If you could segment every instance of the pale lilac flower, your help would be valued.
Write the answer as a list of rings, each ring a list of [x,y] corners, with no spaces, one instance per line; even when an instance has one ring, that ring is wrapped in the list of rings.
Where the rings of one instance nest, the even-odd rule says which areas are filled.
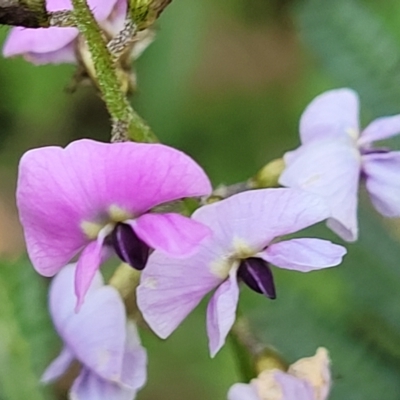
[[[60,147],[46,147],[28,151],[20,161],[17,191],[17,203],[26,241],[28,253],[35,269],[42,275],[52,276],[80,252],[76,273],[75,288],[80,305],[91,281],[102,260],[113,249],[121,259],[138,269],[144,269],[149,253],[149,248],[158,249],[170,255],[181,256],[193,253],[201,240],[210,233],[208,228],[193,220],[175,213],[161,213],[149,212],[156,206],[186,197],[206,195],[211,192],[210,182],[201,167],[185,154],[170,147],[158,144],[141,144],[130,142],[109,144],[88,140],[79,140],[70,144],[64,149]]]
[[[319,348],[315,356],[301,359],[290,366],[287,373],[276,369],[262,371],[258,377],[252,380],[250,384],[239,383],[232,386],[229,391],[228,396],[228,400],[327,400],[331,384],[330,367],[330,363],[327,351],[323,348]]]
[[[23,55],[26,60],[35,64],[60,63],[75,63],[77,58],[77,53],[76,49],[79,33],[78,29],[73,27],[63,28],[56,27],[46,28],[31,29],[20,27],[12,28],[3,48],[3,55],[7,57]],[[104,31],[112,38],[118,31],[122,29],[126,13],[127,4],[127,0],[88,0],[88,4],[93,12],[95,17]],[[49,12],[72,9],[71,0],[47,0],[46,5]]]
[[[86,301],[79,313],[75,312],[74,278],[76,265],[68,265],[58,273],[51,284],[49,298],[51,316],[57,331],[64,343],[63,349],[58,357],[51,363],[42,376],[42,383],[49,383],[61,377],[69,368],[73,360],[78,360],[81,364],[81,370],[70,391],[71,398],[77,400],[131,400],[135,397],[136,393],[146,383],[146,375],[147,357],[145,349],[140,345],[140,341],[135,325],[127,321],[124,304],[117,290],[110,286],[104,286],[101,274],[97,273],[88,291]]]
[[[373,121],[362,132],[359,127],[359,103],[357,94],[349,89],[339,89],[326,92],[314,99],[302,115],[300,123],[300,136],[302,145],[296,150],[288,153],[284,157],[286,168],[278,181],[284,186],[306,190],[324,197],[330,206],[332,215],[326,224],[346,241],[355,241],[358,236],[357,208],[358,198],[358,190],[360,179],[364,182],[373,204],[380,213],[388,217],[400,217],[400,152],[389,151],[385,148],[373,148],[373,142],[389,138],[400,133],[400,115],[380,118]]]
[[[198,209],[192,216],[194,220],[210,227],[214,234],[202,243],[198,252],[186,259],[178,259],[166,256],[157,250],[151,255],[137,291],[138,305],[145,319],[156,334],[163,338],[169,336],[208,292],[216,289],[209,303],[207,313],[207,327],[210,351],[213,356],[223,346],[226,336],[234,322],[239,293],[238,280],[243,281],[252,289],[270,298],[275,298],[275,288],[270,264],[291,270],[305,272],[338,265],[346,252],[344,248],[327,241],[316,239],[294,239],[277,242],[277,238],[300,230],[325,219],[329,216],[329,211],[320,197],[301,191],[290,189],[267,189],[245,192],[231,197],[227,199]]]

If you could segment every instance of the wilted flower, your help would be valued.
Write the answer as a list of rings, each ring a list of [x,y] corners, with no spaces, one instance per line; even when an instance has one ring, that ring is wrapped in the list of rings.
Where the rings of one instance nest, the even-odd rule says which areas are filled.
[[[146,373],[147,357],[145,349],[141,346],[138,334],[134,324],[127,321],[123,302],[116,289],[110,286],[104,286],[101,275],[97,273],[87,294],[87,298],[79,313],[74,312],[75,305],[74,284],[75,265],[68,265],[57,274],[51,285],[49,298],[51,315],[57,331],[63,340],[64,346],[62,352],[50,365],[42,376],[42,382],[47,383],[57,379],[66,372],[73,360],[78,360],[81,364],[81,370],[70,391],[71,398],[77,400],[97,400],[102,399],[125,400],[132,400],[138,390],[146,383]]]
[[[195,221],[175,213],[161,213],[149,212],[155,207],[161,204],[186,197],[205,195],[211,191],[210,182],[201,167],[185,154],[167,146],[156,144],[141,144],[129,142],[109,144],[86,140],[78,140],[64,148],[56,147],[46,147],[28,151],[20,161],[17,195],[17,204],[30,258],[36,270],[42,275],[51,276],[55,274],[75,256],[80,253],[76,271],[75,289],[80,305],[95,273],[112,248],[122,260],[140,270],[144,268],[149,254],[149,248],[158,249],[170,255],[181,256],[190,254],[209,233],[209,229]]]
[[[328,353],[325,348],[319,348],[315,356],[301,359],[290,366],[287,373],[276,369],[263,371],[258,377],[252,380],[250,384],[245,384],[239,383],[232,386],[228,394],[228,400],[327,400],[331,383]]]
[[[5,43],[3,51],[3,56],[8,57],[22,55],[29,61],[35,64],[60,63],[75,63],[77,59],[77,39],[79,35],[78,29],[73,27],[60,28],[58,27],[31,29],[20,27],[12,28]],[[102,28],[111,38],[122,28],[126,13],[127,4],[127,0],[88,0],[88,4]],[[46,5],[49,12],[65,10],[72,10],[71,0],[47,0]]]
[[[166,256],[157,250],[151,255],[137,292],[139,308],[148,324],[160,337],[164,338],[171,334],[207,293],[216,289],[209,303],[207,313],[207,329],[212,356],[223,346],[226,336],[234,322],[239,293],[238,280],[242,281],[252,289],[270,298],[275,298],[275,288],[270,263],[282,268],[306,272],[339,264],[346,252],[344,248],[327,241],[316,239],[294,239],[276,242],[280,236],[290,234],[323,220],[329,216],[329,211],[324,203],[319,197],[300,191],[289,189],[266,189],[246,192],[233,196],[227,199],[198,209],[192,216],[194,220],[210,227],[214,234],[202,243],[198,252],[186,259],[178,259]]]
[[[302,144],[298,149],[285,155],[286,168],[280,178],[280,183],[284,186],[306,190],[324,197],[330,206],[332,215],[326,224],[346,241],[354,241],[358,238],[357,205],[358,190],[360,179],[364,181],[372,202],[376,209],[386,217],[400,217],[400,152],[389,151],[385,148],[373,148],[373,142],[385,139],[400,133],[400,115],[380,118],[372,122],[361,132],[359,126],[359,105],[357,93],[349,89],[339,89],[326,92],[314,99],[303,114],[300,123],[300,136]]]

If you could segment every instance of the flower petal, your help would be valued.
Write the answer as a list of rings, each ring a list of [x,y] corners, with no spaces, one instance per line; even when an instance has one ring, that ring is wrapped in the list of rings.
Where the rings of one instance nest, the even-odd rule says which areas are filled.
[[[136,326],[131,322],[127,322],[127,333],[123,363],[121,378],[121,383],[130,388],[136,390],[138,390],[143,387],[147,379],[147,354],[145,349],[141,345]]]
[[[212,234],[210,229],[202,224],[181,215],[172,213],[156,214],[146,213],[137,219],[125,222],[130,224],[139,238],[152,248],[163,252],[171,256],[179,257],[180,256],[187,256],[193,253],[198,247],[201,241]]]
[[[363,171],[366,178],[366,186],[373,204],[378,211],[385,216],[390,217],[400,217],[400,152],[390,152],[386,153],[372,153],[363,156]]]
[[[319,139],[345,139],[350,137],[357,138],[359,134],[359,102],[357,94],[353,90],[344,88],[328,91],[316,97],[308,106],[301,117],[300,124],[300,134],[302,145]]]
[[[8,57],[27,54],[31,61],[35,63],[35,55],[41,56],[47,53],[52,53],[63,50],[64,48],[68,47],[68,53],[64,54],[63,57],[54,57],[58,60],[53,62],[71,62],[77,59],[76,58],[73,48],[69,47],[70,43],[73,42],[80,32],[75,28],[59,28],[57,27],[32,29],[19,27],[12,28],[5,42],[3,50],[3,56]],[[36,62],[39,64],[42,62]]]
[[[101,22],[109,18],[112,13],[118,2],[118,0],[88,0],[88,4],[95,17],[97,21]]]
[[[191,257],[184,259],[169,258],[156,250],[150,257],[148,263],[141,276],[141,282],[137,290],[137,304],[145,320],[156,334],[162,338],[168,337],[197,305],[203,297],[223,280],[211,272],[209,267],[213,260],[213,253],[203,248]]]
[[[133,400],[136,396],[136,390],[128,388],[120,384],[108,381],[100,377],[86,368],[84,368],[76,380],[75,380],[70,392],[70,398],[73,400],[100,400],[104,399],[121,400]]]
[[[261,399],[258,395],[256,388],[252,385],[250,384],[239,383],[235,383],[230,389],[228,393],[228,400],[261,400]]]
[[[283,393],[282,400],[315,400],[314,393],[312,388],[310,384],[303,380],[299,379],[281,371],[276,371],[274,375],[276,380],[280,385]]]
[[[211,298],[207,308],[207,330],[209,341],[209,346],[211,357],[214,357],[224,344],[227,336],[235,321],[237,305],[239,297],[239,288],[237,280],[237,272],[235,268],[230,270],[229,278],[219,286]]]
[[[394,115],[396,116],[382,117],[377,119],[371,122],[364,130],[361,134],[359,141],[358,140],[359,145],[368,145],[372,142],[381,140],[389,138],[396,135],[400,134],[400,115]]]
[[[320,400],[326,400],[328,397],[331,385],[331,380],[330,361],[328,353],[325,348],[318,348],[315,356],[303,358],[297,361],[289,367],[288,372],[291,375],[308,382],[313,389],[315,395],[315,399]]]
[[[256,253],[270,243],[276,237],[292,233],[321,221],[329,217],[329,211],[325,203],[320,197],[303,191],[291,189],[261,189],[241,193],[219,202],[202,207],[194,212],[192,218],[210,227],[213,232],[212,246],[216,249],[220,248],[219,252],[222,257],[237,251],[251,252]]]
[[[344,247],[334,244],[329,241],[318,239],[294,239],[271,244],[267,249],[259,254],[261,258],[281,268],[303,272],[308,272],[324,268],[336,266],[341,263],[343,256],[347,253]]]
[[[327,225],[346,241],[356,241],[358,234],[357,211],[357,197],[361,163],[359,152],[352,146],[332,140],[325,141],[318,141],[299,147],[296,151],[291,153],[290,160],[279,181],[282,185],[293,188],[301,189],[320,196],[327,202],[331,211],[331,218]]]
[[[126,335],[126,318],[124,304],[117,291],[109,286],[100,287],[102,279],[96,274],[93,284],[87,294],[85,303],[83,304],[79,313],[74,312],[75,305],[74,282],[75,266],[68,266],[55,276],[50,289],[50,310],[56,329],[69,349],[81,363],[105,379],[119,381],[121,377]]]
[[[109,144],[96,142],[91,140],[80,140],[70,144],[64,149],[57,147],[48,147],[29,151],[21,158],[17,197],[20,216],[24,228],[28,251],[35,268],[44,275],[51,276],[70,260],[88,241],[80,225],[85,222],[105,222],[100,219],[115,211],[125,215],[137,216],[157,205],[185,197],[205,195],[211,191],[211,185],[203,170],[189,157],[182,152],[166,146],[155,144],[141,144],[130,142]]]
[[[41,378],[41,383],[47,384],[61,377],[67,370],[75,357],[67,347],[64,347],[59,355],[52,362],[46,369]]]
[[[75,292],[77,299],[77,309],[78,311],[84,302],[84,298],[88,290],[95,275],[99,268],[106,250],[103,248],[104,236],[100,236],[97,240],[88,244],[81,254],[77,263],[75,278]]]

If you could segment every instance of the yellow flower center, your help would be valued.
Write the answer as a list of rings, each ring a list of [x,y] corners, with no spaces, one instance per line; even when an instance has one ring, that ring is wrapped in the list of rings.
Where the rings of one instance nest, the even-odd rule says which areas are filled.
[[[116,205],[111,205],[108,209],[107,216],[100,222],[87,221],[85,220],[81,222],[80,226],[84,234],[91,240],[97,239],[99,232],[108,225],[112,228],[116,223],[121,222],[134,218],[134,215],[130,213],[122,208]]]

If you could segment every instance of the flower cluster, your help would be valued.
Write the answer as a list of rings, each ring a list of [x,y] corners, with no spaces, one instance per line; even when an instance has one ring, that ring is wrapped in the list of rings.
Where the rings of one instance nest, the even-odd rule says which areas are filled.
[[[372,144],[400,133],[400,115],[377,119],[360,132],[358,117],[358,97],[351,89],[338,89],[319,95],[306,109],[300,121],[301,147],[284,155],[285,168],[278,180],[282,187],[247,190],[212,203],[207,200],[212,193],[212,186],[205,172],[192,158],[180,151],[165,145],[127,142],[103,143],[85,139],[75,141],[64,148],[52,146],[27,151],[20,160],[16,198],[28,253],[33,266],[39,274],[49,277],[55,276],[50,288],[50,312],[56,329],[64,344],[63,350],[47,369],[41,380],[46,383],[56,380],[67,371],[74,359],[81,363],[81,370],[70,391],[71,398],[81,400],[131,400],[145,383],[147,355],[140,343],[136,325],[128,315],[121,294],[113,287],[105,284],[98,268],[113,255],[141,273],[140,282],[131,291],[136,290],[137,307],[149,327],[161,338],[166,338],[177,328],[207,294],[212,293],[208,304],[206,322],[210,353],[213,357],[222,347],[235,321],[240,289],[244,286],[270,299],[278,297],[273,272],[277,268],[304,273],[339,265],[347,251],[344,247],[323,239],[290,236],[323,221],[343,239],[353,241],[358,238],[357,207],[359,183],[364,182],[373,204],[379,212],[388,217],[400,217],[400,154]],[[327,400],[330,387],[329,359],[325,349],[319,349],[315,357],[300,360],[285,371],[264,371],[249,384],[236,384],[229,391],[228,400]],[[21,55],[35,64],[83,61],[82,36],[76,27],[45,29],[13,28],[3,50],[5,56]],[[127,12],[127,0],[87,0],[107,40],[113,38],[123,28]],[[48,11],[71,10],[71,0],[48,0]],[[191,216],[184,202],[185,198],[195,198],[197,209]],[[151,2],[156,15],[171,1]]]
[[[339,265],[347,250],[321,238],[284,238],[323,220],[346,239],[355,240],[357,233],[356,215],[358,182],[362,176],[376,208],[386,215],[397,215],[399,208],[397,200],[398,183],[393,177],[396,172],[398,154],[370,146],[371,140],[385,138],[396,132],[400,120],[397,116],[374,121],[358,139],[358,126],[356,121],[357,99],[353,91],[344,89],[326,93],[314,100],[302,117],[301,126],[302,147],[284,156],[287,165],[280,179],[281,183],[292,188],[250,190],[199,208],[190,218],[166,210],[177,207],[179,201],[187,197],[208,196],[211,192],[211,185],[204,171],[190,157],[175,149],[157,144],[119,143],[109,144],[80,139],[64,148],[48,147],[28,151],[20,161],[17,201],[30,259],[38,272],[48,277],[58,273],[51,290],[50,305],[55,325],[66,345],[62,353],[46,372],[43,381],[49,381],[59,376],[75,357],[85,366],[71,391],[79,398],[90,398],[98,390],[134,393],[143,383],[144,355],[138,356],[141,380],[135,382],[137,370],[125,373],[125,362],[132,363],[139,345],[136,330],[125,320],[122,301],[110,287],[101,288],[97,269],[105,259],[115,254],[124,262],[143,272],[137,292],[137,304],[145,320],[155,333],[164,339],[170,335],[207,293],[214,291],[207,308],[207,330],[212,357],[221,349],[234,322],[241,283],[271,299],[277,297],[272,266],[295,271],[306,272]],[[305,399],[326,399],[314,395],[310,386],[296,375],[276,372],[261,375],[255,382],[269,382],[282,387],[283,399],[291,399],[290,390]],[[120,351],[108,350],[118,359],[108,367],[85,350],[105,344],[119,346]],[[237,393],[249,393],[248,398],[271,398],[251,393],[258,384],[252,383],[252,387],[236,386],[230,392],[230,399],[239,398]],[[110,319],[100,320],[95,310],[109,309]],[[74,285],[79,313],[73,311],[72,281]],[[108,327],[119,325],[118,334],[107,336]],[[78,255],[76,266],[63,267]],[[98,355],[103,350],[90,350]],[[131,375],[131,384],[124,379]]]

